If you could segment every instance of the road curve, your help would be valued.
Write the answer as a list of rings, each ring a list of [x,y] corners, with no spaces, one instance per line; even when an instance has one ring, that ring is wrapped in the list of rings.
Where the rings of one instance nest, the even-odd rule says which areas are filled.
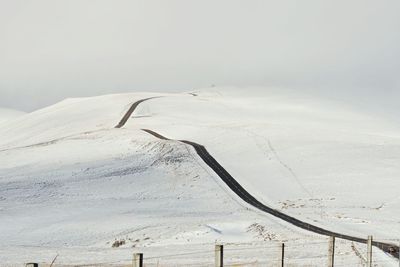
[[[194,142],[185,140],[178,140],[178,141],[189,145],[193,147],[198,155],[227,185],[227,186],[243,200],[254,207],[260,210],[272,215],[300,228],[319,234],[329,236],[334,236],[343,239],[361,243],[367,243],[366,239],[338,233],[307,223],[269,207],[259,201],[248,192],[230,175],[206,149],[204,146]],[[136,108],[142,102],[156,98],[162,97],[161,95],[156,97],[151,97],[139,100],[133,103],[122,119],[114,128],[120,128],[124,126],[129,119]],[[373,241],[373,245],[397,258],[399,257],[399,246],[393,244],[376,241]],[[154,131],[147,129],[141,129],[144,131],[154,136],[159,139],[166,140],[172,140]]]
[[[118,124],[113,128],[122,128],[126,123],[129,119],[132,114],[138,106],[140,104],[143,102],[153,99],[163,97],[161,96],[157,96],[155,97],[151,97],[139,100],[133,103],[129,109],[125,114]]]
[[[193,147],[200,158],[225,182],[227,186],[243,200],[254,207],[258,209],[274,216],[305,230],[327,236],[334,236],[343,239],[361,243],[367,243],[366,239],[338,233],[307,223],[267,206],[259,201],[248,192],[229,174],[207,150],[204,146],[197,143],[185,140],[176,140],[189,145]],[[377,241],[373,241],[373,245],[397,258],[399,257],[399,247],[396,245]],[[141,129],[144,131],[154,136],[159,139],[166,140],[171,140],[154,131],[147,129]]]

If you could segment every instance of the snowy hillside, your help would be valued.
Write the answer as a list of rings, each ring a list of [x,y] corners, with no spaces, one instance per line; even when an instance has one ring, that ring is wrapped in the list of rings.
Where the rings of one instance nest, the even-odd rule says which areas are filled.
[[[400,237],[399,219],[395,213],[400,207],[400,199],[398,195],[400,171],[397,164],[400,153],[400,132],[398,127],[380,118],[358,113],[350,109],[327,101],[301,96],[259,92],[258,96],[249,96],[243,91],[226,88],[218,90],[199,93],[197,97],[161,98],[147,102],[140,106],[136,114],[149,117],[145,117],[139,121],[132,120],[127,124],[126,128],[148,128],[174,139],[182,139],[194,141],[204,145],[241,184],[260,200],[276,208],[318,224],[335,228],[347,233],[365,236],[372,233],[380,238]]]
[[[327,246],[326,237],[311,233],[257,210],[240,199],[198,156],[192,147],[176,140],[188,140],[202,144],[242,186],[264,204],[304,221],[331,230],[362,237],[373,235],[376,240],[389,241],[400,238],[400,199],[398,195],[400,171],[397,164],[400,153],[400,129],[383,118],[357,112],[348,107],[328,101],[265,88],[251,93],[244,89],[230,88],[213,88],[185,94],[134,93],[65,100],[57,104],[12,120],[0,128],[0,261],[9,264],[36,261],[49,262],[58,253],[60,262],[67,264],[102,262],[129,263],[132,251],[144,251],[152,256],[193,250],[203,250],[211,253],[215,242],[261,245],[264,240],[275,247],[284,241],[293,245],[288,255],[305,261],[292,260],[298,265],[313,263],[317,266],[325,263],[326,258],[311,258],[321,246]],[[351,242],[338,243],[338,251],[347,257],[341,262],[355,266],[360,260],[351,247]],[[135,101],[156,96],[162,96],[141,102],[122,128],[114,129]],[[258,252],[250,251],[239,256],[238,261],[263,259]],[[376,256],[391,266],[395,261],[377,250]],[[161,140],[141,129],[149,129],[173,140]],[[111,248],[115,240],[124,240],[125,244],[118,248]],[[190,260],[199,263],[203,258],[194,256]]]
[[[20,111],[4,108],[0,108],[0,124],[5,122],[16,118],[25,114],[25,113]]]

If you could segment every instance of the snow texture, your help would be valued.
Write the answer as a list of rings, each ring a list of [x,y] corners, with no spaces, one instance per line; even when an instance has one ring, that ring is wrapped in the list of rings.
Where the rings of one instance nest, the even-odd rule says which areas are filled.
[[[34,261],[49,263],[57,253],[59,264],[128,264],[133,252],[144,252],[150,265],[195,264],[212,266],[214,243],[226,244],[226,262],[268,266],[267,259],[279,260],[280,242],[286,242],[288,262],[298,266],[320,266],[326,264],[328,239],[303,230],[256,210],[239,199],[196,154],[193,148],[175,140],[189,140],[202,144],[243,187],[265,204],[297,218],[331,230],[362,237],[373,234],[375,239],[390,242],[400,238],[400,216],[399,178],[400,134],[398,126],[383,118],[358,112],[338,103],[293,93],[285,94],[273,89],[247,90],[235,88],[211,88],[185,94],[134,93],[65,100],[58,104],[0,123],[0,260],[4,266]],[[365,254],[365,246],[344,241],[337,241],[337,265],[356,266],[362,261],[355,251]],[[154,96],[162,96],[141,103],[121,130],[113,128],[135,101]],[[375,249],[374,258],[378,266],[391,266],[397,264],[395,260]],[[173,140],[160,140],[140,129],[151,129]],[[193,253],[189,256],[161,257],[161,255]]]

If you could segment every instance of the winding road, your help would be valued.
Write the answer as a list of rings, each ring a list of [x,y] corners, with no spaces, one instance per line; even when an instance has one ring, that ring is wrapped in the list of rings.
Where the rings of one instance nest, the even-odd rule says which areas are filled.
[[[133,103],[123,117],[120,121],[114,128],[122,128],[126,123],[128,121],[132,114],[138,106],[140,104],[143,102],[153,99],[163,97],[161,96],[157,96],[155,97],[151,97],[139,100]]]
[[[256,208],[260,210],[283,220],[302,229],[326,236],[334,236],[334,237],[361,243],[365,243],[368,241],[364,238],[361,238],[332,231],[310,224],[288,215],[277,210],[269,207],[259,201],[241,186],[207,150],[203,145],[191,141],[183,140],[174,140],[184,143],[193,147],[200,158],[221,178],[230,189],[244,201]],[[376,241],[373,241],[373,245],[397,258],[399,257],[399,246],[393,244]],[[141,103],[152,98],[147,98],[135,102],[121,121],[116,128],[120,128],[124,126],[137,106]],[[172,140],[152,130],[146,129],[141,129],[159,139],[166,140]]]

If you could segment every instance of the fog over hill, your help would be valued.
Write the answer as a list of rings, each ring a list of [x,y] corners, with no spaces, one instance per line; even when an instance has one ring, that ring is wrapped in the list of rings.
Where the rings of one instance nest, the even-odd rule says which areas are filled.
[[[97,0],[65,1],[39,0],[34,2],[24,1],[0,1],[0,59],[0,106],[30,111],[52,104],[65,98],[137,91],[184,91],[189,89],[207,87],[213,84],[220,86],[241,86],[248,88],[252,86],[283,87],[336,98],[378,111],[389,109],[399,115],[396,100],[400,98],[400,62],[400,20],[398,14],[400,2],[396,0],[306,1],[241,0],[195,1],[178,0],[118,1]]]

